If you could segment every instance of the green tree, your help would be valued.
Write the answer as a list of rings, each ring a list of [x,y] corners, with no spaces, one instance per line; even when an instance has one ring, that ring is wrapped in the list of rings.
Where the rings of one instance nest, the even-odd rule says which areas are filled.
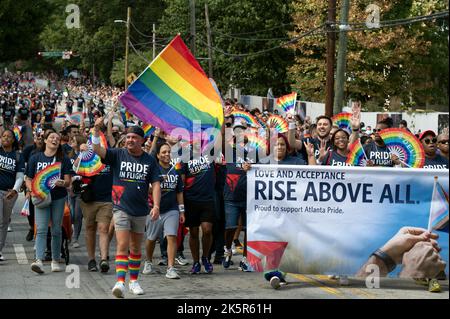
[[[441,20],[367,31],[349,31],[347,67],[346,97],[361,100],[372,109],[377,105],[379,110],[386,106],[386,101],[401,101],[397,103],[388,103],[387,106],[398,110],[421,105],[439,105],[448,100],[448,20]],[[301,39],[295,44],[296,61],[290,73],[295,83],[293,87],[302,92],[304,99],[323,102],[325,98],[326,34],[320,33],[314,36]],[[448,4],[442,1],[426,0],[400,0],[394,1],[380,0],[375,3],[381,8],[381,21],[409,18],[448,10]],[[291,35],[295,36],[322,24],[326,21],[327,3],[323,1],[306,1],[295,0],[294,5],[294,21],[299,28]],[[367,17],[366,7],[374,2],[367,0],[351,0],[350,23],[365,22]],[[362,25],[354,28],[366,27]]]
[[[242,88],[245,94],[252,94],[265,95],[271,86],[275,94],[282,94],[290,91],[290,84],[286,73],[293,60],[292,51],[282,46],[288,37],[287,32],[291,27],[291,12],[290,1],[286,0],[263,1],[251,0],[232,1],[222,0],[209,0],[208,3],[212,35],[214,78],[223,92],[231,85]],[[165,36],[173,36],[179,32],[189,45],[190,27],[188,0],[166,0],[167,7],[161,20],[160,33]],[[205,0],[196,0],[196,39],[197,57],[207,57],[206,28],[204,10]],[[207,72],[207,60],[200,60],[203,67]],[[268,53],[251,55],[266,49]],[[240,57],[240,53],[250,55]],[[274,50],[268,50],[275,47],[280,47]]]
[[[51,7],[46,0],[37,0],[32,2],[24,0],[2,0],[0,6],[0,61],[15,61],[21,59],[30,59],[36,56],[39,48],[39,40],[38,36],[51,12]]]

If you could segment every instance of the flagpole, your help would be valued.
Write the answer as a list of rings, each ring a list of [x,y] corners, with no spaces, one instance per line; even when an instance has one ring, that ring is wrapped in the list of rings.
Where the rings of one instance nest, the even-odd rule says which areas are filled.
[[[436,190],[437,183],[438,177],[436,176],[434,176],[434,182],[432,196],[430,204],[429,218],[428,223],[428,232],[431,232],[431,217],[433,202],[434,197]]]

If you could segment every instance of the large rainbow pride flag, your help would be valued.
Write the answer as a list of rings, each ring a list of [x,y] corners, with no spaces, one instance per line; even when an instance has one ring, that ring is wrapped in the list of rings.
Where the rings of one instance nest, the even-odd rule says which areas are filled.
[[[179,35],[177,35],[128,88],[126,92],[120,96],[121,103],[132,113],[143,121],[159,128],[168,133],[177,128],[183,128],[189,131],[192,139],[194,126],[193,121],[201,121],[201,130],[212,128],[220,129],[223,123],[223,110],[220,98],[210,81]]]

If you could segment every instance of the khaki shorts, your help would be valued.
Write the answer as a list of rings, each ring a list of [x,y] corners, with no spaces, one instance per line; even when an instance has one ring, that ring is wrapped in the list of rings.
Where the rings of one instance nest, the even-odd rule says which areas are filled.
[[[145,229],[147,216],[134,216],[130,215],[125,212],[115,208],[114,207],[113,211],[115,230],[118,231],[122,231],[127,230],[136,233],[141,234],[145,233]]]
[[[108,224],[110,223],[113,215],[112,212],[113,207],[112,203],[104,202],[96,202],[86,203],[80,200],[80,205],[86,225],[90,226],[96,224],[94,223]]]

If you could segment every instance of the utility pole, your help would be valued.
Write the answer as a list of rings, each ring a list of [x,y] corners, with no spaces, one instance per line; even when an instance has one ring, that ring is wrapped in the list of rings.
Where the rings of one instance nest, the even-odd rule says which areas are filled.
[[[212,54],[212,50],[211,45],[212,47],[211,34],[211,30],[209,21],[208,6],[206,2],[205,4],[205,15],[206,21],[207,35],[208,55],[208,62],[209,78],[213,78],[213,65]]]
[[[152,36],[153,46],[153,60],[155,59],[156,49],[156,27],[154,22],[153,24],[152,30],[153,32]]]
[[[125,90],[127,90],[128,86],[128,64],[129,44],[130,33],[131,13],[131,7],[128,7],[127,11],[126,32],[126,38],[125,57],[125,72],[124,76],[125,84]]]
[[[341,10],[340,32],[339,35],[339,44],[337,61],[336,82],[336,87],[334,99],[334,114],[341,112],[343,100],[344,100],[344,94],[346,78],[345,75],[346,70],[347,52],[347,28],[349,12],[350,0],[343,0]]]
[[[195,12],[195,0],[189,0],[190,6],[190,41],[191,51],[194,57],[196,56],[195,38],[196,36],[196,26],[195,21],[196,23]]]
[[[334,28],[336,17],[336,0],[328,0],[327,34],[327,59],[326,82],[326,96],[325,111],[325,115],[331,117],[333,114],[334,83],[335,52],[335,36]]]

